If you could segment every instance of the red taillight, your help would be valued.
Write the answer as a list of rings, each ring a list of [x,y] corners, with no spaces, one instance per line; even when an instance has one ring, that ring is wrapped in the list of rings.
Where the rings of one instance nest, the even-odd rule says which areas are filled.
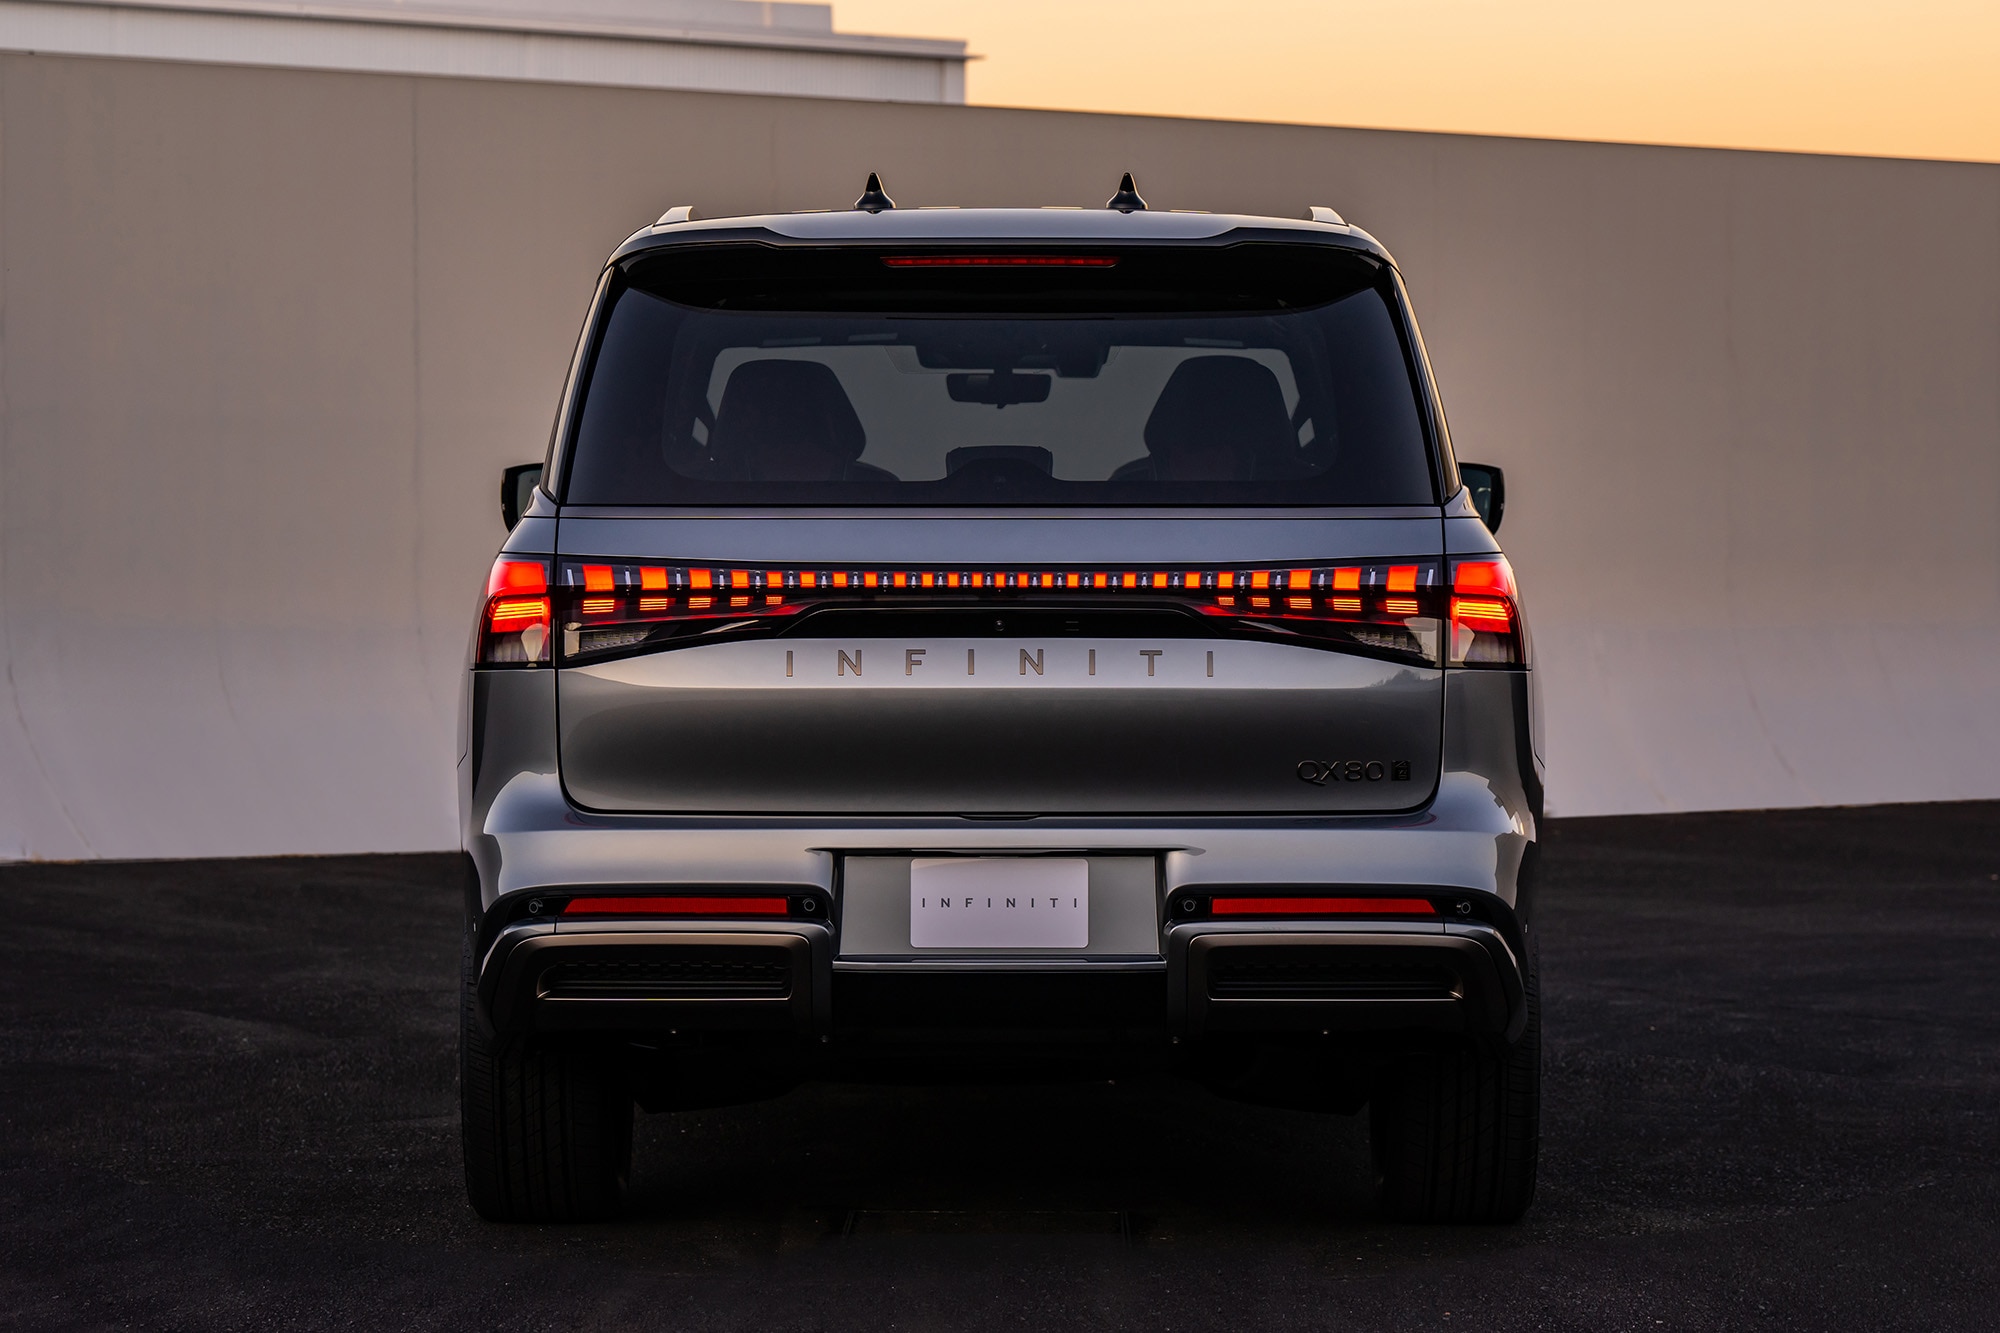
[[[487,586],[487,599],[482,616],[478,662],[488,666],[531,666],[549,662],[551,649],[551,600],[549,596],[549,571],[545,561],[501,557],[493,566]]]
[[[570,900],[563,909],[563,916],[672,917],[713,917],[786,916],[789,910],[788,900],[781,896],[672,896],[607,896],[581,897]]]
[[[1214,916],[1313,917],[1400,916],[1436,916],[1434,904],[1420,898],[1264,896],[1217,896],[1211,899],[1210,912]]]
[[[927,254],[883,257],[884,266],[895,268],[1016,268],[1025,267],[1048,268],[1108,268],[1117,265],[1117,257],[1107,255],[1016,254],[1012,255],[970,254]]]
[[[1510,564],[1498,555],[1454,561],[1450,604],[1451,664],[1463,666],[1513,666],[1526,664],[1526,645],[1519,610],[1519,594]]]
[[[487,591],[489,596],[508,594],[545,594],[548,589],[548,567],[542,560],[522,560],[502,556],[495,563],[489,576]]]
[[[1427,665],[1441,665],[1448,593],[1440,560],[1275,568],[1100,568],[1044,569],[731,567],[565,559],[550,592],[562,636],[560,660],[576,662],[609,653],[650,650],[687,635],[770,633],[780,620],[835,606],[893,606],[910,609],[948,609],[977,604],[1059,604],[1065,608],[1144,603],[1166,605],[1254,630],[1267,626],[1287,635],[1337,641],[1355,648]]]

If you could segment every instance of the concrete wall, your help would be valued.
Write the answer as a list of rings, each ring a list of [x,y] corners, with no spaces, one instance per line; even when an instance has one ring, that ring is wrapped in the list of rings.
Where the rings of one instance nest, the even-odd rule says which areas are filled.
[[[595,0],[593,14],[623,10],[608,17],[568,17],[560,0],[538,5],[531,0],[437,0],[405,8],[393,0],[337,0],[309,8],[279,0],[0,0],[0,50],[48,55],[97,56],[336,70],[926,102],[964,103],[964,42],[834,34],[826,6],[689,1],[674,7]]]
[[[1384,239],[1403,263],[1441,373],[1461,455],[1506,466],[1512,499],[1503,535],[1528,585],[1550,711],[1551,807],[1570,813],[2000,796],[2000,167],[1757,154],[9,55],[0,76],[0,856],[145,856],[451,846],[454,702],[473,598],[501,532],[494,499],[500,466],[540,456],[567,355],[603,254],[670,203],[693,202],[703,215],[845,204],[872,167],[904,203],[1099,203],[1128,167],[1157,205],[1295,214],[1327,202]]]

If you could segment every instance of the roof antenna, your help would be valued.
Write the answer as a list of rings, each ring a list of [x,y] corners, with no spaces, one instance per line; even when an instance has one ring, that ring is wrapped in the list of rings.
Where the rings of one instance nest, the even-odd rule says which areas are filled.
[[[1128,171],[1123,174],[1117,193],[1106,203],[1106,208],[1128,213],[1135,211],[1145,211],[1148,207],[1147,202],[1137,193],[1133,175]]]
[[[895,203],[884,191],[877,173],[870,171],[864,191],[852,207],[859,211],[866,211],[872,214],[896,209]]]

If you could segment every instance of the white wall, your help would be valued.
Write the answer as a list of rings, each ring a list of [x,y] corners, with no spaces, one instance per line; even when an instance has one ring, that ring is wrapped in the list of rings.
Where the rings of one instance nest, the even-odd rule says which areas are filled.
[[[10,55],[0,71],[0,856],[164,856],[451,846],[454,709],[471,603],[501,533],[494,500],[500,466],[540,456],[561,375],[599,263],[619,238],[676,202],[709,214],[845,204],[873,168],[904,203],[1100,203],[1127,167],[1157,205],[1295,214],[1327,202],[1381,237],[1402,260],[1444,385],[1460,455],[1506,466],[1512,495],[1503,535],[1528,586],[1550,713],[1551,808],[1564,814],[2000,795],[2000,167],[1738,153]]]
[[[393,0],[326,0],[310,6],[269,0],[0,0],[0,50],[52,55],[97,56],[323,70],[338,70],[901,101],[964,103],[964,42],[835,33],[826,6],[689,0],[673,7],[595,0],[580,15],[556,0],[439,0],[404,8]],[[775,20],[754,26],[734,22],[741,17]]]

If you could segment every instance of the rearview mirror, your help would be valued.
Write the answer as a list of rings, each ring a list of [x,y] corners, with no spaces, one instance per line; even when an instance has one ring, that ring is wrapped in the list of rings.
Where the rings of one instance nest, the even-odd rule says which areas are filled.
[[[1505,505],[1505,483],[1503,470],[1495,466],[1461,462],[1459,468],[1462,480],[1469,490],[1471,503],[1490,531],[1497,532],[1501,524]]]
[[[540,462],[509,467],[504,470],[501,491],[501,507],[504,521],[510,532],[530,505],[533,491],[541,479],[544,465]]]
[[[949,398],[956,402],[989,405],[1002,409],[1008,405],[1045,402],[1049,396],[1052,378],[1045,374],[1024,374],[1006,371],[987,373],[957,373],[946,375]]]

